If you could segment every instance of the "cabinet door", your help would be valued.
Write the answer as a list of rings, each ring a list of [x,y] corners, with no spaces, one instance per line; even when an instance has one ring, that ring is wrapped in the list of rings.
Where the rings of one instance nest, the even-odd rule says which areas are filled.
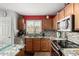
[[[29,38],[25,40],[26,42],[25,41],[25,46],[26,48],[25,47],[26,51],[30,52],[28,51],[32,51],[32,40],[33,39]]]
[[[57,30],[57,25],[58,15],[56,15],[53,19],[53,30]]]
[[[36,51],[34,52],[39,51],[40,51],[40,38],[34,38],[33,41],[33,51]]]
[[[51,21],[53,20],[49,19],[47,20],[42,20],[42,27],[43,25],[42,29],[45,30],[51,30],[52,28],[52,22]]]
[[[61,10],[58,14],[58,21],[64,18],[64,10],[65,9]]]
[[[41,39],[41,51],[50,51],[50,40],[45,38]]]
[[[79,30],[79,3],[75,3],[74,5],[74,9],[75,19],[75,30]]]
[[[68,16],[72,15],[73,13],[73,3],[69,3],[71,4],[66,5],[65,10],[65,17]]]

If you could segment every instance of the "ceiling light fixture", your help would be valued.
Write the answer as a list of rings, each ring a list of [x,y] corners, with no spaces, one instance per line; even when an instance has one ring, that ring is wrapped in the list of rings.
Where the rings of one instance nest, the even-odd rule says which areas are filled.
[[[47,14],[46,19],[49,19],[49,16]]]

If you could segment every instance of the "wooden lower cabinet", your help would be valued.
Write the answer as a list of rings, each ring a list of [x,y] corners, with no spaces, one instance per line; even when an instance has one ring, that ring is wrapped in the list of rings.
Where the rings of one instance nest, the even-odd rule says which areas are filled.
[[[25,48],[21,49],[16,55],[17,56],[24,56],[25,54]]]
[[[40,51],[40,38],[34,38],[33,41],[33,51],[36,51],[34,52],[39,51]]]
[[[50,51],[50,47],[51,49],[50,44],[50,40],[45,38],[44,37],[41,41],[41,51]]]
[[[24,49],[28,52],[41,52],[46,51],[46,52],[50,51],[50,39],[44,38],[30,38],[32,39],[29,38],[24,40],[26,41],[25,46],[26,48]]]
[[[33,51],[32,48],[32,40],[33,39],[29,38],[25,40],[25,50],[29,52],[32,51]]]

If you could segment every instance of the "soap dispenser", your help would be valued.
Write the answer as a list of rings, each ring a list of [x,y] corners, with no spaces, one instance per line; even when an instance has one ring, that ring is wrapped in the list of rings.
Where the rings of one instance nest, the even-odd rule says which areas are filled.
[[[57,32],[56,34],[57,38],[60,38],[61,36],[61,32]]]

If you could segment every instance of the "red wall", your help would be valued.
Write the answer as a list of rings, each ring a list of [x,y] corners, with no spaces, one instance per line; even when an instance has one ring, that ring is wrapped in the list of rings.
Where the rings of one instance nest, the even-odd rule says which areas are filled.
[[[35,19],[36,20],[40,19],[41,20],[46,19],[46,16],[24,16],[24,19],[27,20],[31,20]],[[49,16],[49,18],[53,18],[55,16]]]
[[[41,20],[46,18],[46,16],[24,16],[24,19],[27,20],[31,20],[35,19],[36,20],[40,19]]]
[[[23,16],[26,23],[26,20],[46,20],[46,16],[39,16],[35,15],[37,16]],[[55,16],[49,16],[49,18],[53,18]]]

